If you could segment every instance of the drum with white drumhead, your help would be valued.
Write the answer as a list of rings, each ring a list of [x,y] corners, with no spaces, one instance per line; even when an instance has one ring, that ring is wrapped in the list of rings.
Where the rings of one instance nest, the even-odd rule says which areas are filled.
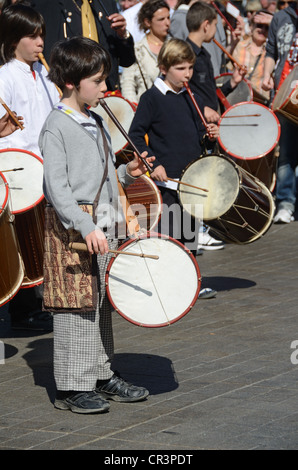
[[[42,159],[33,153],[25,150],[11,148],[0,150],[0,170],[6,170],[7,180],[9,187],[11,203],[11,212],[15,217],[15,227],[21,254],[25,268],[25,275],[22,284],[23,288],[38,285],[43,282],[43,263],[44,241],[44,209],[45,201],[42,188],[43,180],[43,164]]]
[[[260,179],[272,192],[275,184],[277,159],[275,151],[280,137],[280,124],[275,114],[267,107],[259,103],[249,102],[239,103],[227,109],[218,122],[219,128],[219,137],[218,141],[221,148],[227,155],[236,159],[236,163],[254,176]]]
[[[140,254],[155,255],[159,259],[154,259],[137,256],[132,256],[119,254],[110,261],[107,269],[106,278],[107,294],[115,310],[127,320],[136,325],[146,327],[162,327],[172,324],[180,319],[188,313],[196,301],[199,294],[201,283],[201,278],[198,265],[194,257],[186,247],[176,240],[170,237],[152,232],[146,236],[135,239],[130,239],[122,244],[119,250]]]
[[[3,173],[0,173],[0,257],[0,306],[11,300],[20,288],[24,277],[24,269],[22,260],[19,251],[18,242],[15,230],[14,221],[15,217],[11,214],[9,204],[9,187],[6,179]]]
[[[180,179],[183,182],[197,187],[197,189],[180,184],[178,188],[179,200],[184,209],[194,217],[198,214],[203,214],[203,220],[211,227],[211,231],[220,239],[230,243],[245,244],[255,241],[265,234],[272,224],[275,205],[269,189],[259,180],[251,175],[229,158],[223,155],[215,155],[211,154],[200,158],[189,164],[184,171]],[[202,210],[198,210],[198,205],[202,205]],[[199,188],[208,189],[207,193]]]
[[[231,106],[238,103],[247,101],[251,101],[253,98],[253,92],[251,84],[244,78],[237,86],[233,91],[226,96],[226,99]],[[221,88],[227,81],[231,79],[233,73],[224,73],[214,78],[215,80],[217,89],[221,90]]]
[[[102,117],[108,126],[111,135],[112,147],[116,157],[117,163],[122,163],[131,160],[132,152],[128,148],[128,142],[118,128],[111,118],[100,104],[96,108],[92,108],[92,111]],[[136,109],[136,105],[135,105],[120,95],[110,92],[105,95],[104,100],[125,131],[128,133],[130,126],[135,114]],[[126,158],[126,152],[128,156]]]
[[[289,74],[282,83],[275,96],[272,105],[272,109],[273,111],[282,115],[294,124],[298,125],[298,64],[296,64],[292,71]]]

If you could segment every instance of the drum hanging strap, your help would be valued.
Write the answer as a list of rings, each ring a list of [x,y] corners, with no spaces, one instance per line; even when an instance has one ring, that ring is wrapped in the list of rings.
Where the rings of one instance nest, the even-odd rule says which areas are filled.
[[[93,203],[93,221],[96,225],[97,220],[96,219],[96,214],[99,200],[102,188],[107,176],[108,172],[108,165],[109,151],[108,144],[104,131],[103,125],[101,120],[99,116],[94,113],[93,114],[93,115],[96,120],[101,132],[103,141],[105,157],[105,166],[102,179],[100,186]]]

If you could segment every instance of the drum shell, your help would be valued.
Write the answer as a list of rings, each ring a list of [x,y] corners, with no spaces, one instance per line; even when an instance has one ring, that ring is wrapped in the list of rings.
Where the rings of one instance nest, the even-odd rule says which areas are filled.
[[[130,205],[130,210],[136,215],[140,228],[146,231],[152,231],[157,225],[162,212],[162,198],[159,189],[152,179],[146,175],[142,175],[133,183],[124,190]]]
[[[209,193],[198,195],[198,203],[203,205],[203,219],[211,228],[212,233],[222,240],[228,243],[245,244],[253,242],[265,234],[272,224],[275,206],[271,193],[263,183],[240,167],[231,159],[223,155],[210,155],[202,157],[188,165],[181,176],[181,180],[208,189]],[[184,190],[181,184],[178,193],[183,208],[187,206],[188,202],[192,197],[190,189]],[[191,180],[187,175],[192,175]],[[199,175],[197,179],[193,175]],[[211,180],[215,184],[210,184]]]
[[[10,169],[16,167],[21,167],[21,171],[11,171],[7,173],[7,179],[10,190],[10,196],[11,212],[15,218],[15,230],[18,242],[20,253],[23,261],[25,272],[21,288],[33,287],[43,282],[43,265],[44,243],[44,213],[45,201],[42,189],[43,169],[43,164],[42,159],[33,153],[25,150],[9,148],[0,150],[0,160],[1,168]]]
[[[123,251],[149,254],[158,256],[158,260],[134,256],[118,254],[110,260],[106,274],[106,288],[109,299],[115,310],[124,318],[135,325],[153,328],[167,326],[176,322],[188,313],[196,301],[201,287],[201,279],[199,267],[193,255],[180,242],[162,234],[151,233],[146,236],[125,241],[118,250]]]
[[[19,252],[19,248],[14,223],[14,217],[11,213],[9,207],[8,199],[7,198],[0,210],[0,237],[1,241],[0,246],[0,274],[1,278],[0,287],[0,306],[11,300],[20,288],[24,277],[24,269],[22,260]],[[2,181],[6,181],[1,173],[0,177]]]
[[[282,83],[280,87],[277,91],[272,104],[272,110],[277,113],[281,114],[290,121],[298,126],[298,63]]]

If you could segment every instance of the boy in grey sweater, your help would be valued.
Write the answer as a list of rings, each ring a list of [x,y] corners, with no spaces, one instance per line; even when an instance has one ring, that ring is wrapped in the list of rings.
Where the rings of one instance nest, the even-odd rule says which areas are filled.
[[[110,56],[98,43],[86,38],[77,37],[57,44],[53,49],[49,77],[64,92],[61,101],[50,114],[43,127],[39,143],[44,159],[44,193],[49,205],[46,212],[46,226],[44,294],[45,307],[54,311],[54,373],[57,391],[54,407],[79,413],[96,413],[108,410],[109,404],[105,399],[127,402],[143,400],[150,394],[145,388],[134,386],[126,382],[110,369],[113,356],[113,339],[111,319],[111,307],[105,291],[105,272],[110,258],[109,249],[118,248],[117,225],[123,214],[117,209],[118,197],[118,179],[125,187],[146,171],[146,167],[137,156],[127,165],[122,165],[115,171],[115,158],[111,145],[111,139],[106,125],[101,118],[89,111],[87,107],[96,107],[106,91],[105,79],[110,71]],[[72,237],[79,237],[85,241],[89,253],[79,256],[75,270],[68,244]],[[97,276],[96,290],[92,281]],[[87,295],[88,286],[91,287],[91,295]],[[92,267],[90,254],[94,254]],[[76,281],[78,270],[80,278]],[[147,158],[149,164],[153,159]]]

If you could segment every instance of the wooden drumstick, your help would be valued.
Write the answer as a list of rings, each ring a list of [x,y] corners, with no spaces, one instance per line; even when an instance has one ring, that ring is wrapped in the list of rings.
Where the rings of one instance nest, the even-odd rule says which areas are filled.
[[[214,38],[213,37],[213,42],[224,52],[231,61],[241,69],[246,72],[247,72],[247,68],[239,63],[218,41]]]
[[[178,184],[180,184],[191,187],[195,189],[197,189],[205,192],[209,192],[209,190],[207,189],[201,188],[185,182],[168,177],[167,179],[170,181],[175,182]]]
[[[155,255],[151,255],[140,253],[141,254],[131,252],[127,252],[120,250],[113,250],[109,249],[108,251],[109,253],[118,254],[122,254],[127,255],[140,257],[153,259],[158,260],[160,256]],[[88,251],[87,245],[83,243],[82,243],[73,242],[69,243],[69,248],[72,249],[80,251]]]
[[[15,115],[6,104],[0,96],[0,103],[5,109],[8,113],[9,115],[18,127],[22,130],[24,129],[23,125],[20,122]]]
[[[46,69],[48,73],[49,71],[49,67],[45,59],[43,54],[41,53],[39,53],[38,56],[40,60]],[[60,96],[61,98],[63,94],[60,88],[55,84],[55,86]]]

